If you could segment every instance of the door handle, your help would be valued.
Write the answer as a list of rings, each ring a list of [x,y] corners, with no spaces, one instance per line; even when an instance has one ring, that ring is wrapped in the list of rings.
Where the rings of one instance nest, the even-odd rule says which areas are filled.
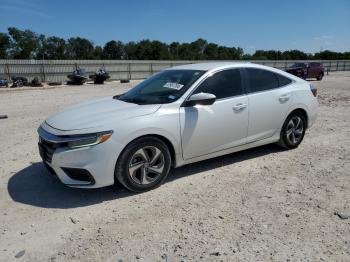
[[[234,106],[233,105],[233,109],[236,113],[237,112],[241,111],[247,107],[247,105],[242,103],[240,103],[238,104]]]
[[[290,94],[283,94],[285,95],[281,95],[279,98],[279,101],[282,103],[287,102],[290,98]]]

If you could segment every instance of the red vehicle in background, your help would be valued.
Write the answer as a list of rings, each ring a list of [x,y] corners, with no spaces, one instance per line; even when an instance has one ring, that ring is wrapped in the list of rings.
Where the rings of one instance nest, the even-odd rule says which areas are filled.
[[[324,68],[322,63],[318,62],[312,62],[308,63],[302,62],[297,62],[299,63],[295,63],[285,71],[289,73],[297,76],[304,79],[311,78],[315,78],[320,81],[323,78],[324,74]]]

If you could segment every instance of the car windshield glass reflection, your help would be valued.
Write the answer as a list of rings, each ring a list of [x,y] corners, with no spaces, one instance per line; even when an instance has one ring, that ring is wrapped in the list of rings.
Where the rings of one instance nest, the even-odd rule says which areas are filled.
[[[175,101],[182,96],[195,81],[201,76],[205,73],[205,71],[197,70],[166,70],[157,74],[142,82],[124,94],[116,97],[115,98],[123,101],[132,103],[141,104],[159,104],[170,103]]]

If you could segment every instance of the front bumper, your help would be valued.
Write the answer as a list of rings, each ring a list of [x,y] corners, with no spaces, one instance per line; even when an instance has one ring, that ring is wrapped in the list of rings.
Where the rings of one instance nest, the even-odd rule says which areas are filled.
[[[116,161],[121,149],[118,150],[118,145],[111,139],[103,143],[97,145],[71,149],[66,146],[62,143],[64,136],[56,136],[48,132],[40,127],[38,131],[39,135],[39,151],[44,163],[49,166],[64,184],[71,187],[88,188],[95,188],[107,186],[114,184],[114,173]]]

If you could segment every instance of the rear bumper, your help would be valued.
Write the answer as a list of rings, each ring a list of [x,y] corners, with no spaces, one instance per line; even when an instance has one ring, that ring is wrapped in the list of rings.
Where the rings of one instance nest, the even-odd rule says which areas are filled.
[[[308,128],[312,127],[316,120],[318,115],[318,107],[319,107],[317,99],[314,99],[313,103],[309,106],[308,115]]]

